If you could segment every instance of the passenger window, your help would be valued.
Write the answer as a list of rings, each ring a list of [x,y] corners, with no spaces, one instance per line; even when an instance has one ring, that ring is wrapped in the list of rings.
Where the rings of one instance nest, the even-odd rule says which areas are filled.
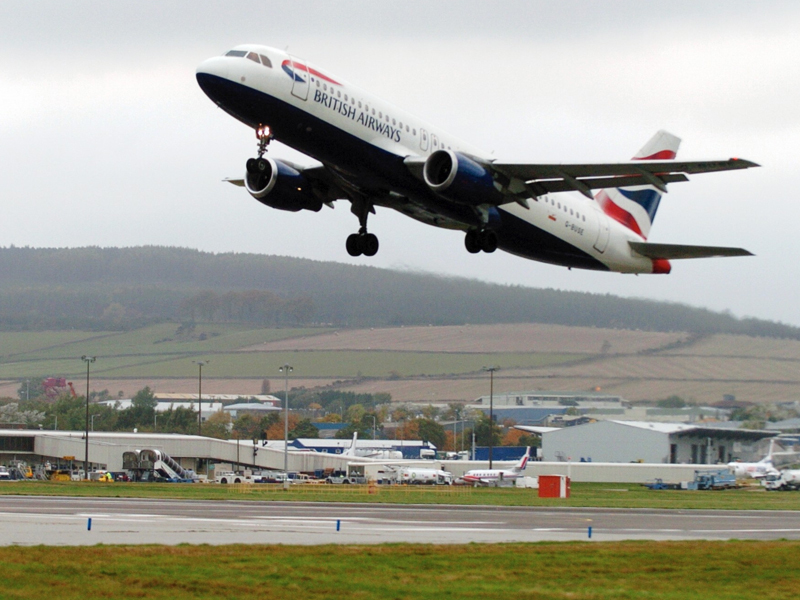
[[[417,134],[415,127],[412,131],[412,135],[416,136]]]
[[[572,216],[574,215],[573,210],[574,209],[570,209],[570,215]]]
[[[245,56],[249,59],[257,63],[260,63],[260,61],[257,54],[252,52],[250,52]]]
[[[318,80],[316,80],[316,85],[318,88],[321,87],[320,81]]]
[[[327,84],[323,83],[323,90],[326,91],[327,91]]]
[[[265,66],[269,68],[273,68],[271,62],[269,58],[263,55],[259,55],[261,59],[261,63]]]
[[[375,109],[374,108],[371,110],[371,114],[374,116],[376,113]]]
[[[397,125],[395,124],[397,124],[395,119],[393,117],[392,121],[392,125],[395,126]]]
[[[358,107],[359,109],[362,108],[362,102],[360,101],[358,101]]]
[[[348,96],[346,93],[344,97],[345,102],[349,101],[348,100]]]
[[[337,91],[337,94],[338,98],[341,98],[341,92],[339,91]]]
[[[382,119],[383,117],[382,113],[380,110],[378,113],[378,117]]]

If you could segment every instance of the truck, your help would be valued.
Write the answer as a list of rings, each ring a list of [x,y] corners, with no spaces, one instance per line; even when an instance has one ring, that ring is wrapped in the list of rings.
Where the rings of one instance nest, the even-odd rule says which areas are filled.
[[[761,480],[761,484],[767,491],[783,491],[800,490],[800,470],[796,469],[784,469],[778,474],[772,474],[765,477]]]
[[[453,482],[453,476],[450,472],[439,469],[408,467],[400,467],[396,469],[397,477],[397,482],[400,483],[415,485],[451,485]]]
[[[707,490],[733,488],[737,487],[736,476],[727,469],[720,469],[716,470],[699,470],[695,471],[695,477],[693,481],[689,482],[682,482],[681,489],[694,490]]]

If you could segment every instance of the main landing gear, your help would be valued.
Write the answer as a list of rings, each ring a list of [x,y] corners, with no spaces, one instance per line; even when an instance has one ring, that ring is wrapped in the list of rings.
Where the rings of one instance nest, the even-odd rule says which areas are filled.
[[[371,257],[375,255],[379,248],[379,242],[377,236],[366,232],[365,228],[361,228],[359,232],[349,235],[346,241],[346,248],[349,255],[354,257],[362,255]]]
[[[468,230],[465,237],[465,246],[468,252],[475,254],[481,252],[492,253],[498,248],[498,241],[497,234],[491,229],[485,228],[480,230],[474,229]]]
[[[379,248],[379,242],[377,236],[367,232],[367,218],[369,214],[375,212],[374,208],[371,202],[365,198],[361,197],[356,197],[351,200],[351,212],[357,216],[359,220],[360,226],[358,233],[351,234],[346,241],[346,249],[349,255],[355,257],[362,255],[370,257],[375,255]]]

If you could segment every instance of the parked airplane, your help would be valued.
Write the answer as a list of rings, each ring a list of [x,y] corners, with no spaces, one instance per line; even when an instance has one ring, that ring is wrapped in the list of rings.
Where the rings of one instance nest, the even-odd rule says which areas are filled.
[[[519,164],[502,162],[378,98],[281,50],[257,45],[242,45],[200,64],[196,76],[200,87],[218,106],[256,132],[258,156],[247,161],[245,178],[227,180],[246,189],[252,196],[267,206],[287,211],[318,210],[338,199],[348,199],[361,227],[347,238],[346,249],[351,256],[377,254],[379,239],[367,231],[367,219],[377,206],[391,208],[429,225],[465,232],[465,247],[471,253],[492,252],[498,248],[526,258],[568,267],[629,273],[670,273],[669,259],[751,255],[746,249],[658,244],[646,242],[666,184],[687,180],[687,174],[758,167],[748,160],[674,161],[680,139],[660,130],[630,162],[594,164]],[[322,163],[305,167],[264,155],[273,138]],[[561,192],[577,191],[587,198]]]
[[[391,460],[402,459],[403,455],[401,451],[377,448],[357,448],[357,438],[358,432],[354,432],[352,443],[347,449],[342,452],[341,456],[348,456],[362,458],[368,458],[376,460]]]
[[[773,465],[774,449],[775,441],[773,438],[770,442],[769,450],[766,456],[757,462],[744,462],[736,461],[728,463],[728,467],[736,478],[763,478],[769,476],[776,476],[780,475],[780,471]]]
[[[531,447],[527,447],[524,455],[516,465],[509,470],[503,469],[482,469],[468,471],[461,477],[464,481],[478,485],[496,485],[505,482],[513,482],[521,476],[526,467],[529,457]]]

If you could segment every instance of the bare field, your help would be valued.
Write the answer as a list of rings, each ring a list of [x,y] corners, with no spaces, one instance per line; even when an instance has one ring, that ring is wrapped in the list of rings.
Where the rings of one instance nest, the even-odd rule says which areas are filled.
[[[607,353],[632,353],[660,348],[688,338],[686,333],[664,333],[573,327],[539,324],[504,324],[500,325],[476,325],[425,327],[412,327],[341,330],[329,333],[273,341],[247,347],[241,350],[253,352],[296,350],[379,350],[429,352],[474,352],[478,353],[497,352],[526,352],[600,354],[605,344]]]
[[[703,339],[685,347],[667,350],[664,354],[691,355],[706,355],[790,359],[800,361],[800,341],[793,340],[727,335],[715,335]]]

